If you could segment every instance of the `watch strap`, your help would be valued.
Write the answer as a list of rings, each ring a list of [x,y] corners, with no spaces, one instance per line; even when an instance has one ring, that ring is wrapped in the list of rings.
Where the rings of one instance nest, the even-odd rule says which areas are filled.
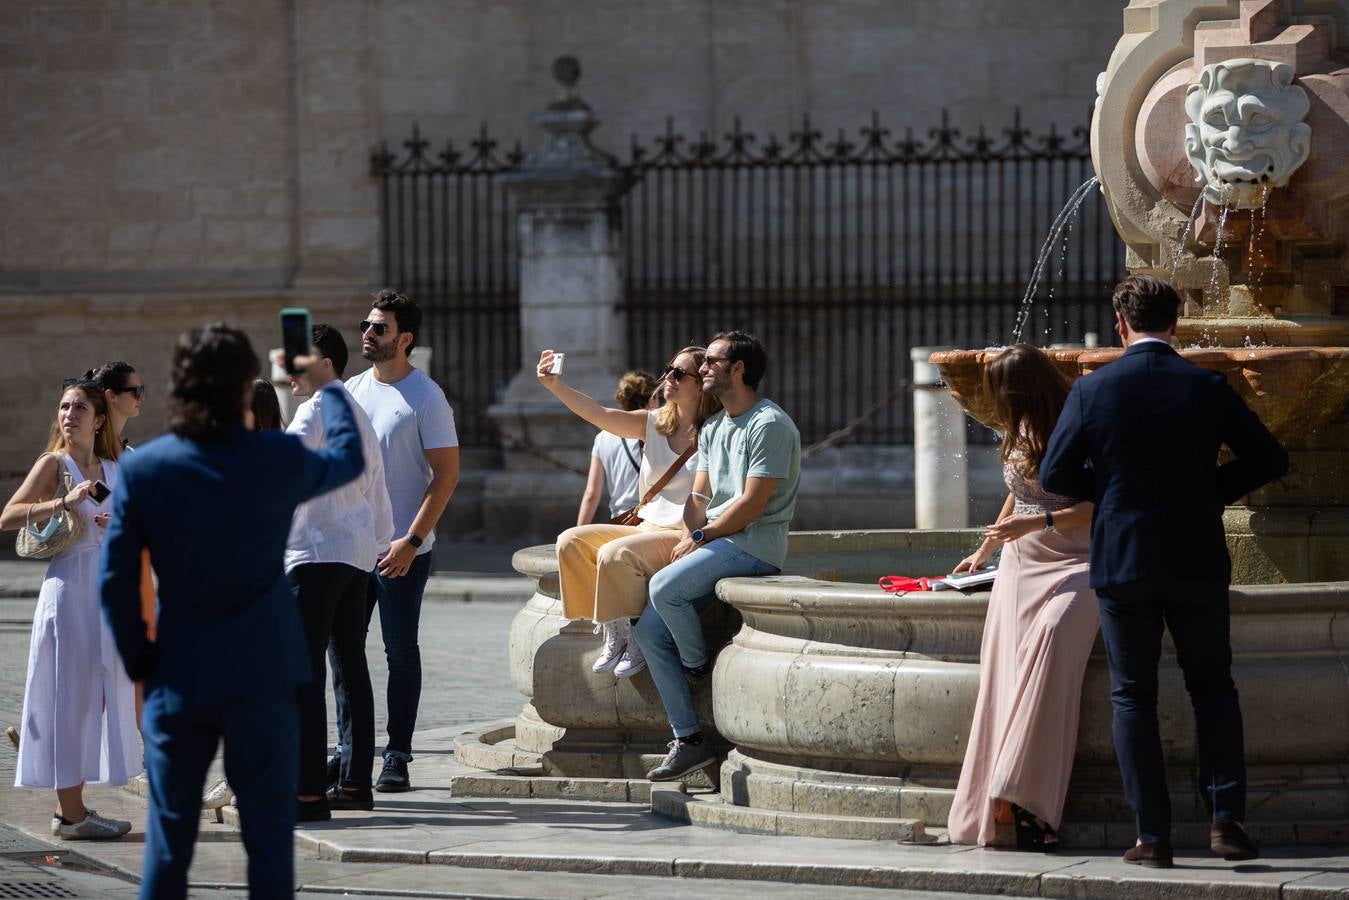
[[[423,539],[418,536],[410,530],[406,536],[407,541],[412,547],[420,549],[423,545]]]

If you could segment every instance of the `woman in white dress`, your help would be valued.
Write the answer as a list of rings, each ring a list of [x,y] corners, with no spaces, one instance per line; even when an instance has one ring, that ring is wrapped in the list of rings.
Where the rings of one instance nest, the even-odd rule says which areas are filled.
[[[649,577],[671,562],[671,551],[682,535],[683,508],[691,491],[696,463],[696,451],[656,496],[640,510],[641,525],[592,524],[566,529],[557,540],[561,599],[566,619],[592,619],[604,634],[602,650],[591,668],[597,673],[612,670],[617,677],[630,677],[645,668],[645,661],[635,640],[631,640],[631,622],[645,610]],[[685,451],[696,448],[699,427],[721,407],[714,395],[703,391],[698,369],[704,359],[704,348],[690,346],[677,353],[657,382],[665,403],[657,409],[620,410],[604,407],[587,395],[563,383],[560,376],[551,373],[553,350],[542,351],[537,373],[540,383],[583,420],[619,437],[644,440],[638,494],[639,500],[671,469]]]
[[[121,441],[110,420],[106,397],[97,382],[83,381],[64,388],[47,448],[0,515],[0,530],[17,530],[29,523],[40,526],[62,509],[70,509],[84,521],[80,538],[51,560],[41,588],[34,617],[25,689],[16,786],[56,790],[58,810],[52,821],[52,833],[64,839],[113,839],[130,831],[131,823],[104,818],[83,804],[83,788],[86,783],[122,784],[141,771],[133,686],[125,672],[102,614],[99,597],[99,556],[110,504],[93,500],[96,481],[116,491]],[[63,494],[60,473],[64,467],[73,480],[74,488]]]

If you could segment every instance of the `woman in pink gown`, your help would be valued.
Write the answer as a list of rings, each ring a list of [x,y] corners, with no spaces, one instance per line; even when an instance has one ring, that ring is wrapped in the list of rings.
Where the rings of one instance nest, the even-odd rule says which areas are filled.
[[[995,359],[985,370],[984,388],[1003,438],[1000,454],[1009,494],[996,523],[988,527],[982,546],[957,567],[956,572],[980,569],[1001,543],[1002,557],[990,597],[980,653],[980,689],[959,783],[947,824],[952,843],[988,845],[1008,842],[996,825],[1012,822],[1019,849],[1052,850],[1055,846],[1075,751],[1081,690],[1085,667],[1098,631],[1097,601],[1088,584],[1088,552],[1092,506],[1045,492],[1037,482],[1038,466],[1069,391],[1070,382],[1040,350],[1028,344],[1016,344]]]

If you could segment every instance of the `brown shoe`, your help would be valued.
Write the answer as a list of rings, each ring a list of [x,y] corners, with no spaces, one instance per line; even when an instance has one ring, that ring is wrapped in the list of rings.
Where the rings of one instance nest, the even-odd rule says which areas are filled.
[[[1223,819],[1214,821],[1210,834],[1210,846],[1213,853],[1229,861],[1238,861],[1255,859],[1259,857],[1258,849],[1241,824],[1231,819]]]
[[[1124,862],[1150,868],[1173,868],[1173,855],[1171,846],[1169,842],[1139,844],[1128,849],[1123,856]]]

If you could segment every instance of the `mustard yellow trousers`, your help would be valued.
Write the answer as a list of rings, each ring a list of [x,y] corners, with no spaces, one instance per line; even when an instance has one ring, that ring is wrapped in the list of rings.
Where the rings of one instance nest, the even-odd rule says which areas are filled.
[[[635,527],[605,524],[595,524],[573,527],[559,534],[556,545],[560,577],[560,591],[565,617],[570,620],[587,619],[600,623],[640,616],[647,604],[649,578],[670,563],[671,552],[682,535],[682,527],[644,524]]]

